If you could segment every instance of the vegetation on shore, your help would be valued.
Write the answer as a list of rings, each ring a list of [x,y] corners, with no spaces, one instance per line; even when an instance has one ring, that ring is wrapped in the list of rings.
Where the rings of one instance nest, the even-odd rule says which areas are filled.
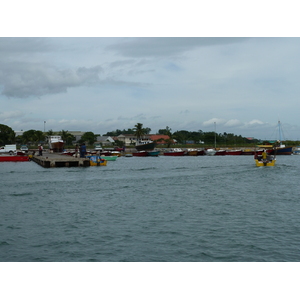
[[[253,147],[258,144],[269,144],[276,141],[263,141],[253,138],[249,139],[240,135],[236,135],[232,133],[217,133],[212,131],[204,132],[202,130],[194,131],[179,130],[172,133],[172,129],[167,126],[165,129],[161,129],[155,134],[162,135],[166,135],[170,138],[158,140],[164,142],[164,145],[158,146],[163,148],[168,147],[176,143],[176,147],[188,147],[193,148],[213,147],[216,145],[220,148],[233,147]],[[66,147],[73,146],[76,139],[75,136],[66,130],[62,130],[57,132],[50,130],[45,133],[41,131],[32,129],[24,132],[21,136],[16,136],[14,131],[8,126],[0,123],[0,145],[11,144],[25,144],[35,146],[39,144],[44,144],[48,136],[55,135],[60,135],[66,144]],[[125,130],[116,129],[115,131],[108,132],[102,136],[109,136],[116,137],[122,134],[133,134],[139,139],[143,138],[143,136],[150,134],[151,129],[147,127],[144,128],[142,123],[137,123],[134,128]],[[79,144],[84,142],[89,146],[93,146],[99,135],[92,132],[85,132],[77,143]],[[285,141],[286,146],[294,146],[298,144],[298,141]],[[117,140],[115,146],[123,147],[123,142]]]

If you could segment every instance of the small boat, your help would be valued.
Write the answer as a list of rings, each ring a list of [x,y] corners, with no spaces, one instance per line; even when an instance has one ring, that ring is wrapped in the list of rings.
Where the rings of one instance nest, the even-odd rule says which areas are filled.
[[[90,166],[106,166],[107,164],[107,160],[103,159],[99,156],[87,156],[90,160]]]
[[[198,150],[197,155],[197,156],[201,156],[205,155],[205,152],[203,148],[202,150]]]
[[[225,150],[217,150],[215,154],[217,156],[223,156],[227,154],[227,151]]]
[[[196,149],[188,149],[187,151],[187,155],[192,156],[197,156],[198,154],[198,150]]]
[[[227,150],[226,153],[226,155],[241,155],[242,154],[242,150]]]
[[[141,151],[137,152],[133,152],[132,155],[138,157],[143,157],[148,156],[148,152],[146,151]]]
[[[115,160],[119,157],[117,156],[104,156],[103,159],[107,161],[117,161]]]
[[[101,156],[121,156],[121,152],[119,151],[104,151],[106,152],[101,152]]]
[[[300,146],[296,146],[293,152],[294,155],[300,155]]]
[[[125,157],[132,157],[133,156],[132,153],[127,153],[126,152]]]
[[[164,152],[164,154],[163,152],[164,156],[181,156],[185,155],[185,151],[181,150],[183,149],[174,148]]]
[[[255,151],[250,149],[246,149],[242,150],[242,151],[241,155],[254,155],[255,153]]]
[[[149,151],[148,154],[148,156],[152,156],[155,157],[159,156],[160,152],[161,151]]]
[[[26,155],[0,155],[0,162],[19,162],[30,161],[30,157]]]
[[[254,158],[256,165],[256,166],[260,167],[261,166],[275,166],[276,158],[276,156],[267,154],[267,152],[266,151],[264,156],[264,152],[262,155],[258,155],[257,152],[254,156]]]
[[[205,149],[204,152],[205,150],[205,155],[212,156],[214,156],[216,152],[216,150],[211,148],[209,149]]]

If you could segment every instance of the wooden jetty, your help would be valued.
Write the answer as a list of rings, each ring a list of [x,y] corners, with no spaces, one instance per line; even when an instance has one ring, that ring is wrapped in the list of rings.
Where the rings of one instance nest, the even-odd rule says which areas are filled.
[[[45,168],[60,167],[89,167],[90,165],[90,160],[87,158],[77,158],[72,156],[59,154],[55,153],[43,153],[43,156],[39,156],[33,155],[31,158],[32,160],[41,166]]]

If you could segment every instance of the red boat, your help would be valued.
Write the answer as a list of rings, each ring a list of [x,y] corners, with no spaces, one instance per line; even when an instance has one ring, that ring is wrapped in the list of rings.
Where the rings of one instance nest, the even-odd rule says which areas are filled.
[[[227,155],[227,151],[225,150],[217,150],[217,153],[216,151],[215,155],[220,156],[222,156]]]
[[[184,151],[180,149],[172,149],[163,153],[165,154],[163,155],[168,156],[181,156],[185,155],[185,151]]]
[[[226,150],[226,155],[241,155],[242,154],[242,150],[228,150],[227,152]]]
[[[140,151],[142,152],[136,152],[132,153],[133,156],[142,157],[148,156],[148,152],[144,151]]]
[[[13,162],[24,161],[28,161],[30,160],[28,156],[24,155],[0,155],[0,162],[4,162],[6,161]]]

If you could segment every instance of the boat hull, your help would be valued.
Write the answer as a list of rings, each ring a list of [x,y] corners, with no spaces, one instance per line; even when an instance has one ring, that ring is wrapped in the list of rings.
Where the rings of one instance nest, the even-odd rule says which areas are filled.
[[[138,157],[143,157],[148,156],[148,152],[144,151],[146,152],[140,152],[132,153],[133,156]]]
[[[160,153],[160,151],[149,151],[148,154],[148,156],[153,156],[157,157]]]
[[[281,148],[276,148],[276,149],[271,151],[271,154],[274,155],[274,154],[279,155],[291,155],[293,152],[292,147],[283,147]]]
[[[185,153],[185,151],[180,151],[176,152],[164,152],[164,156],[183,156]]]
[[[275,166],[276,159],[270,160],[272,161],[267,161],[255,159],[256,166],[260,167],[263,166]]]
[[[115,160],[119,157],[117,156],[104,156],[103,159],[107,161],[117,161]]]
[[[31,159],[28,156],[24,155],[2,155],[4,156],[0,156],[0,162],[19,162],[28,161]]]
[[[234,150],[230,151],[226,151],[226,155],[241,155],[242,154],[242,150]]]
[[[154,149],[156,145],[156,143],[154,142],[148,142],[150,143],[146,143],[138,145],[135,146],[136,150],[139,151],[154,150]]]
[[[107,160],[103,159],[99,156],[91,156],[89,157],[90,161],[90,166],[106,166],[107,164]]]

